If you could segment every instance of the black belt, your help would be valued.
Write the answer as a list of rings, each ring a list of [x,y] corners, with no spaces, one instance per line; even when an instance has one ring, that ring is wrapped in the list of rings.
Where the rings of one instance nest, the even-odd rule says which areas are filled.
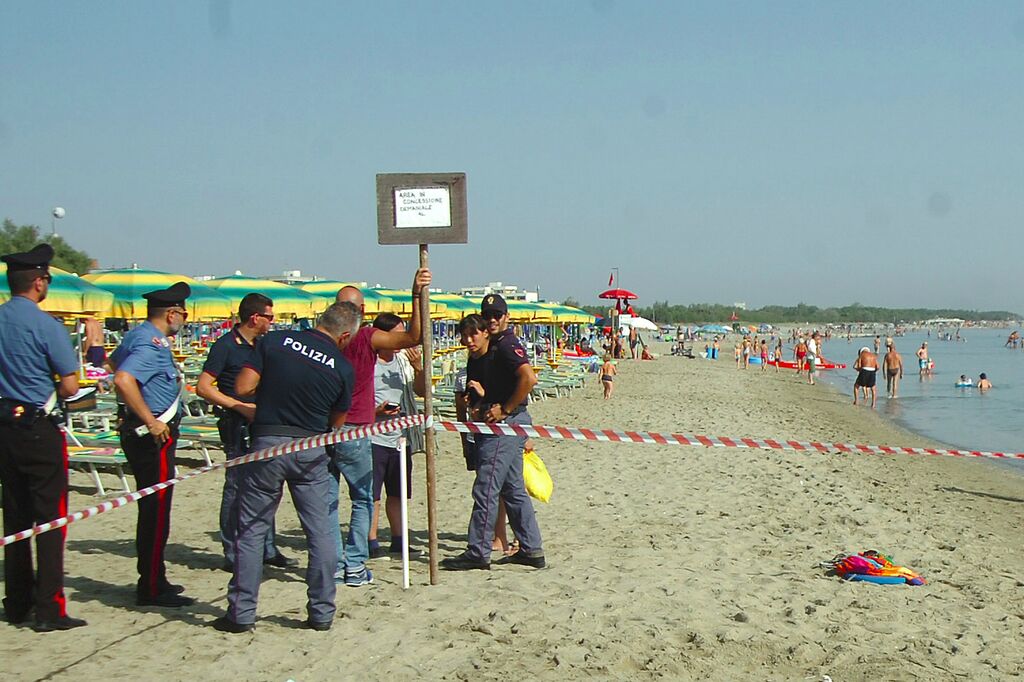
[[[39,420],[45,418],[51,420],[56,424],[60,423],[60,414],[50,413],[35,405],[7,398],[0,398],[0,424],[17,425],[27,428],[32,426]]]
[[[261,424],[250,426],[250,434],[254,437],[272,436],[291,437],[309,437],[323,434],[323,432],[310,430],[299,427],[284,425],[273,425]]]

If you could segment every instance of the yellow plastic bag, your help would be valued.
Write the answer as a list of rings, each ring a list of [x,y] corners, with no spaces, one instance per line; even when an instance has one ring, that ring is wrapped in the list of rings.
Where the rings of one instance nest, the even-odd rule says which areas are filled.
[[[548,503],[553,491],[553,482],[543,462],[533,449],[523,451],[524,463],[523,469],[526,488],[529,495],[534,498],[546,503]]]

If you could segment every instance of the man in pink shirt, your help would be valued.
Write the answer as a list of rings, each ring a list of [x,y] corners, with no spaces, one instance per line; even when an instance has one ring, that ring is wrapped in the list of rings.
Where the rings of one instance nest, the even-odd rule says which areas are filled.
[[[365,567],[369,554],[368,538],[374,505],[372,488],[373,478],[372,448],[369,438],[340,443],[328,449],[331,459],[331,486],[328,494],[329,520],[335,530],[338,546],[338,570],[335,581],[343,581],[348,586],[357,587],[372,583],[372,573]],[[374,404],[374,370],[378,351],[398,350],[418,345],[421,340],[421,326],[419,300],[422,289],[431,283],[431,273],[427,268],[422,268],[416,271],[412,287],[412,318],[406,330],[386,332],[369,326],[361,328],[343,352],[353,367],[356,376],[351,406],[346,418],[346,426],[362,426],[374,423],[378,406]],[[347,483],[352,504],[348,536],[342,543],[339,520],[339,501],[340,479],[343,475]],[[338,302],[348,301],[360,307],[364,305],[362,292],[357,287],[347,286],[338,291],[336,298]]]

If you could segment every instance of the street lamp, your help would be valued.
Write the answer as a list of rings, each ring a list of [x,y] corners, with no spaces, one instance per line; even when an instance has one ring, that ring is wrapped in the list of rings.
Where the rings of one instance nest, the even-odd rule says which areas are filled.
[[[64,208],[58,206],[52,210],[51,225],[51,238],[55,238],[58,236],[55,230],[55,219],[58,220],[65,218],[66,212]]]

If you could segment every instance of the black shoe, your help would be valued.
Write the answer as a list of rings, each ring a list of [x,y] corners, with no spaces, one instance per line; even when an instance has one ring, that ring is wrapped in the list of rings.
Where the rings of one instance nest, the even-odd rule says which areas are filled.
[[[490,561],[475,559],[468,556],[466,552],[463,553],[454,557],[445,558],[440,562],[442,568],[453,571],[474,570],[490,570]]]
[[[522,551],[516,553],[498,560],[496,563],[500,565],[507,565],[512,564],[523,565],[539,569],[545,568],[546,564],[544,555],[530,556]]]
[[[294,568],[299,566],[299,561],[295,559],[287,557],[280,553],[279,553],[272,557],[264,559],[263,564],[281,568]]]
[[[320,621],[306,620],[306,626],[315,631],[327,631],[331,629],[333,621]]]
[[[28,620],[31,611],[31,607],[24,610],[5,609],[5,621],[11,624],[21,624]]]
[[[167,582],[161,586],[160,590],[161,594],[168,594],[177,595],[182,594],[185,590],[184,586],[178,584],[174,584]]]
[[[137,594],[136,604],[139,606],[149,606],[175,608],[194,605],[195,599],[177,594],[162,593],[148,598]]]
[[[389,549],[390,557],[396,560],[401,560],[402,552],[402,547],[400,543],[396,544],[392,544]],[[420,557],[424,553],[420,549],[410,546],[409,549],[409,558],[414,559]]]
[[[223,616],[216,619],[212,624],[215,629],[222,632],[237,634],[254,631],[255,627],[255,623],[241,624],[233,621],[227,617]]]
[[[63,631],[87,625],[87,622],[83,619],[74,618],[69,616],[64,616],[55,620],[47,621],[37,621],[33,624],[32,629],[37,632],[44,632]]]
[[[370,549],[368,555],[368,559],[372,560],[381,559],[390,559],[389,552],[382,547],[378,545],[377,547]]]

